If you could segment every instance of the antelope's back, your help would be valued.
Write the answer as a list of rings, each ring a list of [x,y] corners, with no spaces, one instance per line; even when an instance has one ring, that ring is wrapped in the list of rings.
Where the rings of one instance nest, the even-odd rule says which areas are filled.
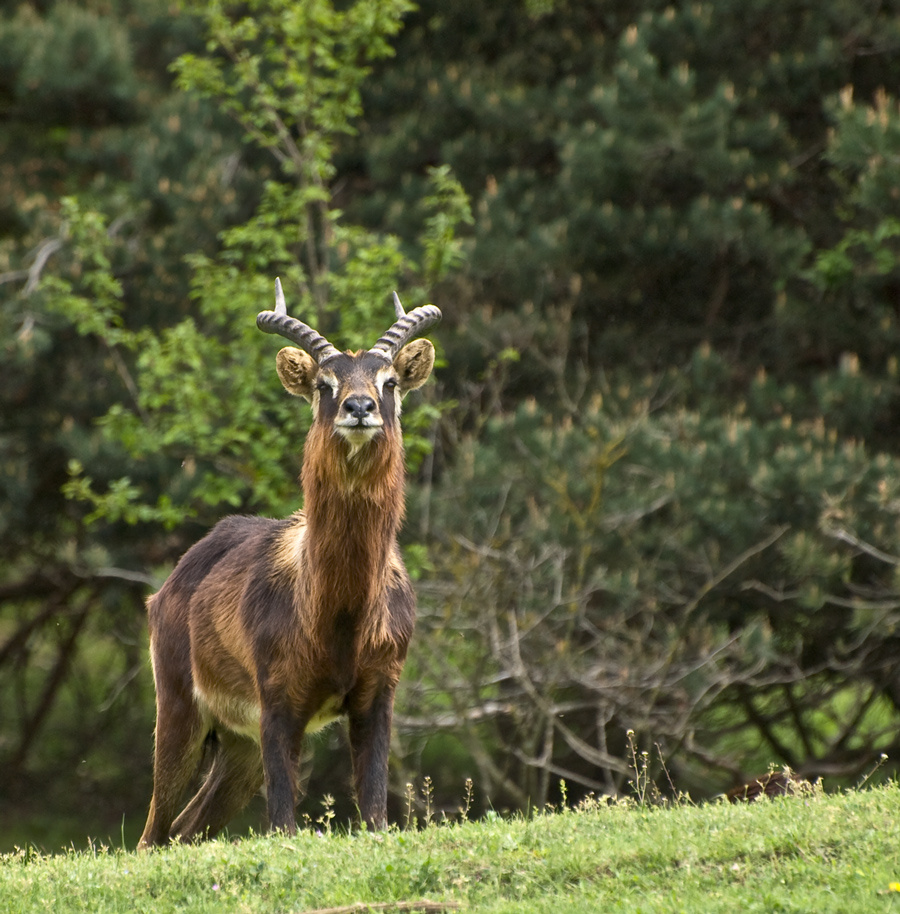
[[[186,552],[160,590],[148,600],[148,621],[154,666],[158,657],[167,657],[166,666],[194,693],[203,682],[243,693],[255,692],[254,654],[260,638],[274,637],[292,611],[292,587],[272,574],[270,557],[291,527],[303,528],[302,514],[283,520],[246,516],[229,516],[218,523],[209,533]],[[242,618],[248,608],[255,608],[253,620]],[[247,629],[257,627],[254,638],[247,638]]]

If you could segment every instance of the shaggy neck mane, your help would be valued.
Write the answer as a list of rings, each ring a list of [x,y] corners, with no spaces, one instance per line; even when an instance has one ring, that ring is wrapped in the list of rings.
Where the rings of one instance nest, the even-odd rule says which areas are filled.
[[[388,431],[369,443],[351,458],[348,444],[341,437],[314,425],[307,438],[301,478],[307,527],[305,538],[305,578],[320,618],[345,613],[355,616],[369,614],[378,630],[386,623],[387,606],[386,592],[391,559],[404,510],[404,456],[399,430]]]

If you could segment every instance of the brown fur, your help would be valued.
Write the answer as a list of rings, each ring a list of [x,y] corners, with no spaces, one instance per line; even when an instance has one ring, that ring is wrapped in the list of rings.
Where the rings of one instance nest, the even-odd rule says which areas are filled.
[[[433,364],[433,346],[419,339],[400,350],[392,363],[372,353],[340,354],[320,368],[306,353],[288,347],[279,353],[276,366],[286,390],[311,400],[315,417],[306,442],[301,478],[306,509],[285,520],[228,517],[186,553],[162,588],[148,602],[151,651],[158,694],[153,796],[140,847],[212,836],[265,784],[271,828],[295,831],[296,775],[303,734],[342,714],[348,717],[357,799],[363,820],[372,828],[386,825],[387,757],[394,694],[414,625],[415,599],[396,541],[403,513],[404,463],[398,398],[425,382]],[[195,777],[209,734],[216,735],[211,766],[199,790],[180,815],[176,815],[188,784]],[[368,414],[383,424],[368,431],[342,427],[353,397],[373,402]]]

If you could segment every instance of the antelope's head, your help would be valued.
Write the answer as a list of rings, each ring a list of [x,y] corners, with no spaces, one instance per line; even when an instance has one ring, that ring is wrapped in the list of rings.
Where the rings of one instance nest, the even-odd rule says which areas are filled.
[[[311,327],[288,315],[280,280],[276,280],[276,310],[260,312],[257,319],[258,329],[283,336],[302,348],[286,347],[277,353],[276,368],[282,384],[289,393],[307,399],[313,407],[314,425],[332,428],[333,433],[347,441],[351,457],[372,440],[398,430],[402,397],[426,382],[432,370],[435,354],[431,341],[414,338],[441,319],[441,311],[433,305],[419,306],[406,315],[395,292],[394,297],[397,320],[370,349],[354,353],[341,352]]]

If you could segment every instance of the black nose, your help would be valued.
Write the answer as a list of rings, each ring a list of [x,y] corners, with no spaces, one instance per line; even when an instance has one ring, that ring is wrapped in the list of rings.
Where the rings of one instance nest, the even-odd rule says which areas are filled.
[[[371,397],[365,396],[351,396],[346,399],[343,404],[344,411],[353,418],[360,421],[370,414],[374,412],[376,407],[375,401]]]

